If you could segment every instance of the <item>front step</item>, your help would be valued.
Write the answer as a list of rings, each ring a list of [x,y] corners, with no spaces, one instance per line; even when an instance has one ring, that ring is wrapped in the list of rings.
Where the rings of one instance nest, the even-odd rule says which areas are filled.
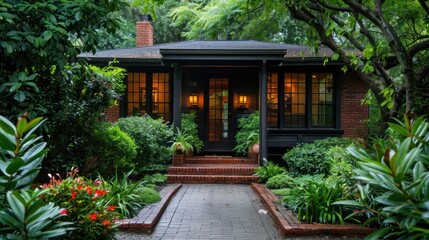
[[[197,184],[214,183],[223,184],[248,184],[252,183],[257,182],[258,178],[257,176],[247,176],[225,175],[178,175],[168,174],[167,183],[174,183]]]
[[[168,169],[168,174],[177,175],[254,175],[254,169],[259,166],[256,164],[185,164],[178,166],[170,166]]]
[[[185,159],[185,164],[258,164],[257,159],[253,159],[242,157],[234,157],[214,156],[207,156],[203,157],[197,156],[193,156],[195,157]]]

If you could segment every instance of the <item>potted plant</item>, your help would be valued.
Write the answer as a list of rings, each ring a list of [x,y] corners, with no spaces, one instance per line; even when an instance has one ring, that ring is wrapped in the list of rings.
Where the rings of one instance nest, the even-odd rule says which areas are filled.
[[[259,154],[259,133],[257,132],[253,132],[249,134],[247,138],[247,145],[248,145],[250,149],[253,154]]]
[[[173,142],[171,146],[172,150],[175,152],[173,158],[173,163],[174,165],[178,165],[183,164],[186,155],[193,151],[192,141],[193,139],[192,135],[191,135],[184,131],[183,132],[178,128],[177,127],[177,132]]]
[[[235,138],[237,144],[234,148],[234,152],[235,151],[239,154],[247,155],[250,158],[257,158],[257,154],[259,154],[259,112],[256,111],[248,116],[239,119],[239,123],[238,127],[239,129],[235,137]]]

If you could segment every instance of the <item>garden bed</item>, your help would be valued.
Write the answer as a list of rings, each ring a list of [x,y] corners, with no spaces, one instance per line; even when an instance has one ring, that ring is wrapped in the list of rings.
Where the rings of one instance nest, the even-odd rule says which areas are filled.
[[[252,188],[257,194],[261,201],[265,206],[282,234],[286,236],[297,235],[306,235],[325,234],[347,236],[353,236],[360,237],[368,235],[376,230],[356,224],[346,224],[342,225],[336,224],[312,224],[302,223],[295,217],[294,213],[281,204],[277,196],[276,196],[268,189],[263,185],[255,183],[252,183]]]
[[[141,230],[150,233],[155,227],[171,199],[177,192],[181,188],[181,184],[168,184],[159,192],[161,197],[161,201],[146,206],[140,211],[138,215],[137,215],[131,219],[120,219],[116,221],[116,222],[121,230]]]

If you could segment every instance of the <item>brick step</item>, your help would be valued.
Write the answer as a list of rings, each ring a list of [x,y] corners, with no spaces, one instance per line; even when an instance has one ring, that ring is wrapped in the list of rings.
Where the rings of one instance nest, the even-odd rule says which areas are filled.
[[[252,159],[243,157],[229,157],[217,156],[203,157],[195,156],[191,158],[186,158],[184,163],[187,164],[256,164],[258,163],[256,159]]]
[[[185,164],[178,166],[170,166],[168,169],[168,174],[178,175],[182,174],[183,175],[254,175],[254,169],[259,166],[256,164]]]
[[[167,174],[167,183],[173,183],[196,184],[214,183],[237,184],[248,184],[257,182],[258,178],[257,176],[244,176],[222,175],[183,175]]]

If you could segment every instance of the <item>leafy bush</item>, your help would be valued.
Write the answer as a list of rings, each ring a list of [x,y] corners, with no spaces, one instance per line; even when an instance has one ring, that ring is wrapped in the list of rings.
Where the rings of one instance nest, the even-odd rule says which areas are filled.
[[[256,174],[259,178],[259,182],[265,182],[270,178],[277,175],[281,174],[286,173],[286,170],[283,168],[274,163],[268,161],[266,165],[256,168],[255,171]]]
[[[147,204],[149,204],[157,202],[161,200],[161,198],[158,192],[151,188],[145,187],[143,188],[142,188],[137,191],[140,195],[142,198],[142,203]]]
[[[355,170],[356,178],[367,184],[366,188],[358,185],[359,191],[357,195],[358,199],[351,201],[341,201],[337,203],[357,208],[363,211],[369,211],[383,221],[383,227],[368,237],[374,239],[382,237],[400,239],[429,239],[429,203],[429,130],[429,124],[422,116],[412,121],[405,115],[404,122],[390,123],[387,133],[389,143],[374,146],[374,154],[370,154],[365,149],[354,147],[347,148],[351,154],[359,159],[358,166]],[[376,196],[369,199],[367,192],[371,192]]]
[[[328,138],[326,139],[318,140],[313,143],[300,144],[293,148],[283,155],[283,159],[287,164],[287,168],[290,175],[296,177],[296,176],[312,174],[329,174],[331,163],[330,156],[328,155],[329,149],[336,146],[343,147],[349,146],[352,142],[352,139],[342,138]]]
[[[259,113],[260,112],[256,111],[249,115],[240,119],[239,120],[238,127],[238,131],[236,135],[235,136],[235,140],[237,144],[233,149],[237,154],[241,154],[246,155],[248,152],[249,147],[254,143],[255,143],[254,140],[250,140],[248,136],[259,136]]]
[[[75,223],[75,229],[66,236],[63,236],[63,239],[114,239],[114,235],[117,230],[117,226],[113,222],[115,218],[119,216],[116,211],[117,205],[107,205],[105,199],[109,190],[101,186],[99,181],[93,181],[77,176],[77,169],[72,169],[68,178],[62,180],[53,176],[50,183],[41,186],[49,191],[44,196],[45,202],[53,202],[66,209],[66,219]]]
[[[128,134],[134,141],[137,147],[137,159],[136,163],[137,167],[137,171],[140,171],[139,167],[151,164],[167,164],[171,158],[172,154],[171,148],[166,145],[173,138],[173,133],[172,128],[167,125],[162,119],[152,119],[150,116],[146,115],[142,117],[133,117],[121,118],[117,123],[120,129]]]
[[[356,164],[356,160],[344,147],[336,146],[329,149],[327,153],[328,157],[330,161],[330,166],[329,172],[330,176],[337,178],[343,183],[347,184],[350,187],[354,187],[357,182],[353,177],[355,176],[353,169],[355,168]]]
[[[343,223],[343,210],[341,206],[333,204],[334,202],[345,199],[343,188],[337,181],[330,181],[326,180],[318,181],[311,179],[290,190],[289,195],[283,198],[283,203],[289,206],[292,210],[296,212],[299,220],[311,223],[315,222],[322,223],[336,223],[338,222]]]
[[[2,231],[0,238],[9,239],[48,239],[61,236],[70,230],[71,222],[60,222],[59,219],[62,215],[63,210],[51,203],[45,204],[39,199],[45,191],[33,190],[22,190],[30,188],[41,166],[42,161],[47,151],[45,142],[40,142],[42,136],[37,136],[33,133],[43,124],[42,118],[36,118],[28,122],[25,115],[18,119],[16,126],[2,116],[0,116],[0,209],[0,228]],[[16,189],[22,189],[18,193]]]
[[[104,177],[109,177],[114,175],[115,171],[122,172],[128,172],[135,167],[135,160],[137,155],[136,146],[132,138],[126,133],[120,130],[118,126],[112,126],[111,123],[104,122],[99,124],[99,125],[94,131],[93,137],[87,147],[89,156],[82,172],[88,177],[92,176],[89,174],[97,172]]]
[[[274,189],[289,188],[296,186],[295,185],[293,182],[293,178],[285,174],[278,174],[280,175],[276,175],[268,179],[268,180],[266,183],[266,187],[270,189]]]
[[[278,196],[285,196],[289,195],[289,194],[291,190],[290,188],[284,188],[282,189],[271,189],[271,192]]]
[[[145,184],[150,184],[161,185],[165,183],[167,179],[167,176],[164,174],[157,173],[152,175],[147,175],[143,177]]]
[[[193,147],[193,150],[198,153],[202,148],[204,145],[203,141],[199,138],[198,130],[198,126],[196,122],[196,115],[193,111],[192,113],[183,113],[181,117],[181,131],[185,132],[190,135],[192,136],[192,138],[190,142]]]

